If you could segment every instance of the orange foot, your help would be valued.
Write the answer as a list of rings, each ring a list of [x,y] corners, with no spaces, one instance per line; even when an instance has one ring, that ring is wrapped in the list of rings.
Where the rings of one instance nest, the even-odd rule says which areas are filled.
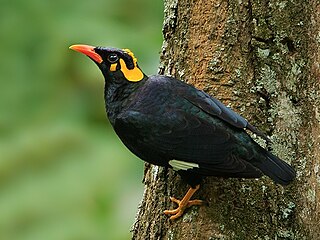
[[[170,197],[170,200],[178,204],[178,208],[171,210],[166,210],[165,209],[164,214],[169,215],[174,215],[170,217],[170,220],[173,220],[178,218],[183,215],[184,211],[188,208],[194,205],[202,205],[204,201],[200,200],[190,200],[190,199],[193,195],[200,187],[200,185],[197,185],[196,188],[190,188],[182,200],[179,200],[173,197]]]

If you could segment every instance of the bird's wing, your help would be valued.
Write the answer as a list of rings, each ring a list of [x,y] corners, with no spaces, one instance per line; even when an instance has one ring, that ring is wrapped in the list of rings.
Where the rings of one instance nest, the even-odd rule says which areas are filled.
[[[196,106],[200,108],[207,113],[213,116],[215,116],[234,126],[238,128],[246,128],[259,136],[263,138],[268,142],[271,140],[262,132],[252,125],[244,118],[226,106],[218,100],[204,92],[192,87],[184,87],[181,92],[182,93],[181,97],[183,97],[191,103]]]
[[[187,113],[183,111],[176,110],[160,115],[144,114],[138,111],[127,111],[119,115],[115,123],[115,130],[119,136],[131,151],[146,161],[151,161],[155,158],[164,159],[176,170],[186,170],[190,169],[200,174],[206,175],[244,177],[253,176],[259,176],[262,174],[247,162],[233,153],[238,146],[234,137],[228,130],[220,125],[202,118],[197,115]],[[241,149],[243,156],[247,159],[252,158],[253,153],[245,149]],[[190,104],[192,108],[191,111],[198,108]]]
[[[183,92],[182,98],[183,97],[191,103],[196,106],[200,108],[204,111],[209,114],[217,117],[223,120],[236,127],[241,128],[245,128],[247,125],[247,120],[227,107],[218,100],[212,97],[206,93],[202,91],[195,89],[195,91],[191,91],[187,89],[186,88],[187,92]]]

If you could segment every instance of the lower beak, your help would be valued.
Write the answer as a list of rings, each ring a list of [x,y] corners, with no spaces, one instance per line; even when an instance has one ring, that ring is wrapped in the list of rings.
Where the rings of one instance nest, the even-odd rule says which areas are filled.
[[[83,45],[77,44],[78,45],[73,45],[68,48],[77,51],[86,55],[92,59],[99,64],[103,62],[103,60],[101,56],[94,51],[95,47],[87,45]]]

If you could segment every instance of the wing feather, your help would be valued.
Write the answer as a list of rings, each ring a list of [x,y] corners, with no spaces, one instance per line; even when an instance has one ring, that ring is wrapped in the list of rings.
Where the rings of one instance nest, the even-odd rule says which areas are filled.
[[[116,119],[115,130],[119,136],[127,146],[130,149],[137,155],[144,160],[152,163],[157,158],[156,164],[159,164],[160,160],[165,161],[167,166],[170,160],[176,159],[182,161],[192,164],[198,164],[200,168],[194,168],[190,170],[201,175],[226,176],[248,176],[251,174],[252,177],[260,176],[261,172],[242,159],[236,157],[232,153],[237,145],[236,140],[226,129],[193,115],[182,112],[175,112],[175,117],[170,121],[162,117],[142,114],[137,112],[128,111]],[[131,144],[129,147],[126,143]],[[250,157],[249,151],[247,156]]]

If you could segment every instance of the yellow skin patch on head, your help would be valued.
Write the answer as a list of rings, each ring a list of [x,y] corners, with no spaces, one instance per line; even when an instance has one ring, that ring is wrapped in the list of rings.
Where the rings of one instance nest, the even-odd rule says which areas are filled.
[[[137,67],[137,59],[134,55],[132,51],[129,49],[121,49],[124,51],[130,56],[132,57],[134,64],[135,67]]]
[[[121,68],[120,69],[124,75],[127,80],[129,81],[136,82],[142,80],[144,76],[142,72],[136,65],[136,63],[135,62],[135,67],[133,69],[129,69],[127,68],[125,63],[123,59],[121,59],[119,60]],[[111,71],[111,66],[110,69]]]
[[[114,71],[112,72],[116,71],[117,65],[117,63],[113,63],[115,64],[111,64],[110,69],[110,71]]]
[[[120,69],[128,81],[136,82],[142,80],[144,76],[142,72],[137,66],[137,58],[135,58],[134,54],[128,49],[123,49],[128,55],[132,57],[134,65],[134,68],[132,69],[128,69],[123,59],[120,58],[119,62],[120,64]],[[118,69],[117,68],[118,63],[111,64],[110,71],[114,72]]]

